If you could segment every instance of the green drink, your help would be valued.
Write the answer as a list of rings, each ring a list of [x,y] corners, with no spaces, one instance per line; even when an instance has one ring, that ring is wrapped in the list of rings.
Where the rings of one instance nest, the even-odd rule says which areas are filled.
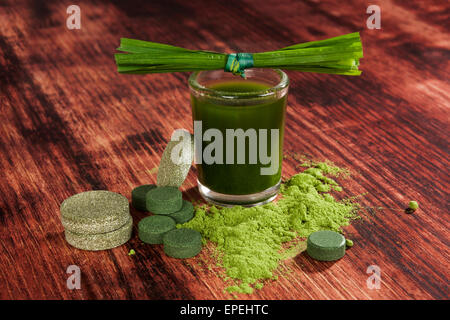
[[[288,82],[286,74],[278,70],[268,70],[252,69],[246,71],[247,80],[221,71],[205,71],[193,74],[190,79],[191,95],[191,103],[193,115],[199,190],[205,200],[222,205],[254,205],[271,201],[278,192],[281,176],[282,153]]]

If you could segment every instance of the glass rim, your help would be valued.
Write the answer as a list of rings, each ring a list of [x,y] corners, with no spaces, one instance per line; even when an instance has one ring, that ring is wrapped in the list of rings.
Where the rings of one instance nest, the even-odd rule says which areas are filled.
[[[250,73],[254,70],[263,71],[274,71],[279,75],[280,79],[276,85],[270,87],[270,88],[258,91],[246,92],[235,92],[212,89],[205,86],[201,84],[197,81],[198,75],[205,72],[210,72],[217,71],[219,70],[210,70],[196,71],[191,74],[188,81],[190,88],[198,92],[201,92],[201,94],[224,99],[239,99],[262,98],[276,96],[281,90],[286,89],[289,85],[289,79],[286,73],[280,69],[251,68],[245,71]]]

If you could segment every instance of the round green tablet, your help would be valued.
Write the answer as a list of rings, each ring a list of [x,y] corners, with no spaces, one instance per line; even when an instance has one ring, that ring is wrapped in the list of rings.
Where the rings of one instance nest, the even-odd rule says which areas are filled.
[[[324,261],[333,261],[337,260],[341,258],[345,255],[345,248],[346,242],[344,236],[339,233],[332,231],[324,230],[315,232],[310,235],[307,240],[307,252],[309,256],[317,260]]]
[[[143,211],[147,211],[146,206],[146,193],[157,186],[152,184],[148,184],[146,185],[142,185],[133,189],[132,192],[132,204],[135,209]]]
[[[194,208],[191,202],[184,200],[182,206],[180,210],[175,212],[168,215],[170,217],[176,221],[176,223],[181,224],[189,221],[193,218],[194,214]]]
[[[175,229],[176,225],[175,221],[171,218],[166,216],[153,215],[155,216],[150,216],[143,219],[139,222],[138,226],[139,238],[144,242],[150,244],[159,244],[163,243],[163,236],[168,232]]]
[[[181,259],[194,257],[200,252],[202,248],[201,235],[198,231],[186,228],[181,228],[179,229],[175,229],[165,234],[163,238],[164,251],[168,256]]]
[[[166,186],[164,187],[158,187],[150,190],[146,195],[146,206],[147,210],[155,214],[168,214],[173,213],[180,210],[183,204],[181,191],[174,187]]]
[[[94,234],[110,232],[118,229],[126,224],[130,217],[128,199],[120,194],[103,190],[94,190],[80,193],[72,196],[63,201],[60,207],[61,221],[65,229],[73,233],[80,234]]]
[[[73,246],[80,249],[94,251],[110,249],[121,245],[127,242],[131,238],[132,230],[132,224],[133,220],[130,216],[125,225],[118,229],[110,232],[95,234],[78,234],[65,229],[65,237],[68,243]]]

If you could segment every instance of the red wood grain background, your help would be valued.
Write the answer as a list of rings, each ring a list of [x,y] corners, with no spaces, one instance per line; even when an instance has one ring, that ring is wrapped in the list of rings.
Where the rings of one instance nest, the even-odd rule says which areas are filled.
[[[305,154],[319,160],[328,159],[354,172],[352,180],[341,181],[348,196],[367,193],[360,201],[363,206],[394,208],[371,215],[344,230],[356,243],[342,260],[335,263],[315,262],[302,253],[285,264],[294,271],[251,295],[238,295],[244,299],[449,299],[449,91],[449,4],[445,1],[374,1],[382,10],[381,30],[367,30],[366,25],[368,2],[359,0],[341,1],[237,1],[209,2],[172,0],[158,1],[50,1],[0,0],[0,7],[0,299],[228,299],[222,280],[200,262],[208,256],[207,249],[197,258],[182,261],[166,257],[159,246],[143,245],[135,235],[126,245],[108,251],[88,252],[72,248],[65,242],[59,216],[59,203],[72,194],[93,189],[107,189],[129,196],[133,186],[155,182],[154,168],[172,131],[178,128],[192,129],[186,74],[118,75],[112,56],[121,36],[167,43],[197,49],[255,52],[356,31],[361,31],[365,55],[360,68],[365,72],[359,77],[350,77],[288,72],[291,80],[285,141],[286,154]],[[66,25],[66,7],[77,3],[81,9],[81,30],[67,30]],[[66,268],[72,264],[80,266],[82,274],[81,290],[68,290]],[[366,286],[368,265],[378,265],[381,270],[381,288],[373,291]],[[199,200],[193,168],[183,188],[186,199]],[[289,157],[284,161],[283,176],[289,176],[297,172],[298,161]],[[413,199],[420,203],[420,209],[410,216],[401,211]],[[135,224],[146,214],[132,211]],[[126,255],[131,248],[136,250],[136,256]]]

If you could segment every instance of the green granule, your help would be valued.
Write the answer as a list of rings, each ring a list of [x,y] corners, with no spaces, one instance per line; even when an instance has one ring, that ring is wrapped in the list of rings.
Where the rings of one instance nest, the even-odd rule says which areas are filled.
[[[409,204],[409,209],[413,210],[417,210],[419,207],[418,203],[415,201],[410,201]]]
[[[158,171],[158,167],[154,167],[151,169],[146,170],[147,173],[152,174],[156,174]]]
[[[129,253],[128,254],[129,256],[137,254],[136,253],[134,249],[130,249]]]
[[[292,248],[285,245],[296,239],[308,237],[311,233],[320,230],[327,230],[340,231],[343,226],[349,225],[351,219],[356,218],[357,205],[350,201],[337,201],[329,192],[332,188],[339,187],[336,181],[326,176],[339,174],[339,170],[327,163],[311,163],[312,167],[299,174],[294,175],[281,186],[282,197],[277,201],[261,206],[246,208],[238,206],[227,208],[209,207],[205,206],[197,207],[195,217],[190,221],[177,227],[190,228],[199,231],[202,235],[204,243],[209,240],[216,244],[218,265],[224,268],[226,275],[234,280],[235,284],[226,288],[226,292],[252,293],[254,288],[260,289],[264,280],[271,279],[276,280],[274,273],[282,261],[304,250],[304,243]]]

